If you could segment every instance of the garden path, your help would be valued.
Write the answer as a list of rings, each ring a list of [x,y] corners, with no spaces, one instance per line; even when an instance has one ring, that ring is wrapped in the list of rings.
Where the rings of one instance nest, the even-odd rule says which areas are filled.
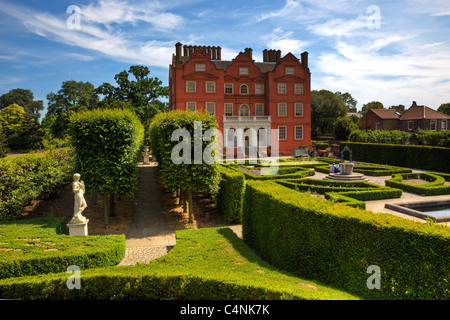
[[[152,163],[148,165],[139,165],[139,187],[136,196],[137,203],[133,212],[133,220],[128,231],[125,235],[126,237],[126,250],[124,259],[117,265],[133,265],[137,263],[147,263],[151,260],[166,254],[176,243],[175,232],[170,229],[167,218],[164,212],[164,206],[162,202],[162,198],[156,177],[156,163]]]

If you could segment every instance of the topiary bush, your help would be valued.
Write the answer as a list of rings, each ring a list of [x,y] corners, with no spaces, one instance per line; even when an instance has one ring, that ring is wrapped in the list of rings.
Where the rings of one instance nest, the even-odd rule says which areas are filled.
[[[337,203],[333,204],[323,199],[300,193],[270,181],[252,181],[247,181],[244,201],[243,228],[244,241],[263,259],[276,267],[294,274],[324,283],[368,299],[449,299],[448,282],[450,275],[450,231],[447,227],[434,224],[425,224],[387,214],[373,213]],[[380,289],[369,289],[367,285],[369,276],[368,266],[378,266],[380,271]]]
[[[86,193],[91,194],[94,190],[103,195],[105,222],[105,228],[109,227],[107,206],[108,198],[116,194],[125,194],[133,198],[138,185],[137,165],[142,149],[144,134],[144,129],[135,113],[127,109],[98,109],[74,114],[70,119],[70,132],[75,150],[75,171],[80,174],[87,187]]]
[[[221,179],[217,196],[217,207],[224,216],[225,223],[241,223],[242,219],[242,211],[245,188],[245,180],[244,175],[231,169],[221,166],[219,168]]]

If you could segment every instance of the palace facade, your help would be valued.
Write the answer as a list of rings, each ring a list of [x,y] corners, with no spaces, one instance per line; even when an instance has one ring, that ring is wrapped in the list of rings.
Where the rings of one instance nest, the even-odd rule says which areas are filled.
[[[308,52],[302,52],[300,60],[290,53],[281,58],[281,50],[263,50],[263,62],[255,62],[252,57],[252,49],[247,48],[230,61],[221,60],[221,47],[187,46],[177,42],[169,70],[169,110],[181,110],[207,112],[215,115],[224,140],[225,151],[237,155],[254,155],[261,151],[274,146],[278,142],[279,155],[292,155],[292,150],[304,146],[310,147],[311,117],[310,72],[308,66]]]

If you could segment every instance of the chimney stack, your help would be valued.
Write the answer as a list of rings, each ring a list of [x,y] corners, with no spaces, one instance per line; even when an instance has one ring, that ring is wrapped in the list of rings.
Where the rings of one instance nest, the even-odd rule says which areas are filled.
[[[244,53],[250,56],[251,59],[252,57],[252,49],[250,48],[245,48],[245,49]]]
[[[308,69],[308,52],[306,51],[301,54],[301,63],[305,69]]]
[[[176,61],[180,61],[181,60],[182,50],[182,44],[179,42],[177,42],[175,46],[176,50],[175,51]]]

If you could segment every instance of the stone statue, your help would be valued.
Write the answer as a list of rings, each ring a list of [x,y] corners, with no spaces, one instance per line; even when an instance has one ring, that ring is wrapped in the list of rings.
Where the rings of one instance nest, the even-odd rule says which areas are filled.
[[[84,198],[85,188],[84,182],[80,180],[81,175],[77,173],[73,176],[74,180],[72,184],[72,189],[74,193],[74,215],[70,222],[70,223],[74,224],[79,223],[86,223],[87,219],[82,215],[82,213],[87,206],[87,204]]]

